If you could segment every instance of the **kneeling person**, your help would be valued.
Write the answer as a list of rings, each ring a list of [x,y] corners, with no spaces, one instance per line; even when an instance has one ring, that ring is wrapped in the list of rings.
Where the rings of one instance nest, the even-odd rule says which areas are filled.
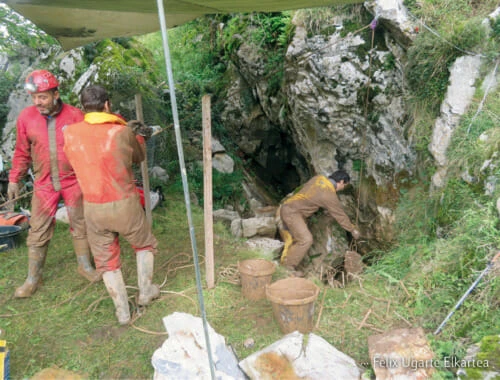
[[[83,194],[85,219],[87,224],[88,238],[93,253],[97,271],[102,272],[105,285],[114,303],[119,324],[127,324],[131,321],[127,293],[121,270],[119,234],[130,243],[136,254],[139,291],[139,305],[146,305],[159,296],[160,290],[158,285],[152,284],[154,261],[154,256],[157,251],[157,240],[153,235],[135,187],[132,164],[142,162],[145,157],[145,142],[143,136],[135,135],[123,119],[112,113],[107,91],[102,86],[94,85],[86,88],[82,91],[80,100],[85,112],[84,121],[67,126],[64,131],[65,146],[64,150],[74,169]]]

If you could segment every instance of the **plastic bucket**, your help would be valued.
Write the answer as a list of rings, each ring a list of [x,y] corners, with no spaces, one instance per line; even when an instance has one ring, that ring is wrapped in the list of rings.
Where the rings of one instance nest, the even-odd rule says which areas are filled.
[[[272,276],[276,269],[275,263],[264,259],[251,259],[238,262],[238,268],[240,275],[243,296],[250,300],[257,300],[264,299],[266,295],[265,291],[266,285],[271,283]]]
[[[8,226],[0,226],[0,251],[2,251],[14,248],[19,245],[20,233],[22,232],[23,228],[19,226],[15,225],[10,225]]]
[[[312,281],[302,278],[291,277],[277,281],[270,285],[266,286],[266,297],[272,304],[273,313],[283,333],[287,334],[296,331],[303,333],[307,333],[311,332],[313,328],[314,306],[320,290]]]

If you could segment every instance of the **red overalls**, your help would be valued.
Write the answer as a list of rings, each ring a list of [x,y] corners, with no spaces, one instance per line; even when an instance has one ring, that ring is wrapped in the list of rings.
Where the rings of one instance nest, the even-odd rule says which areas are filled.
[[[86,232],[83,211],[82,194],[74,172],[63,150],[64,140],[62,131],[65,126],[83,120],[84,115],[78,108],[62,103],[60,111],[54,116],[44,116],[33,106],[26,107],[20,114],[17,121],[17,139],[8,182],[18,183],[26,174],[31,164],[35,177],[31,208],[30,229],[28,233],[27,245],[37,247],[45,246],[53,236],[55,221],[55,216],[60,198],[62,197],[68,212],[71,233],[74,239],[86,239]]]

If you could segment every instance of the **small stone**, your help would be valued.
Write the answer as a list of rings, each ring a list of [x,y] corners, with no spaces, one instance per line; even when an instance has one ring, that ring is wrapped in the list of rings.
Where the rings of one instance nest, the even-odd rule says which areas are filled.
[[[245,348],[250,348],[254,346],[255,345],[255,341],[251,338],[249,338],[245,340],[243,344]]]

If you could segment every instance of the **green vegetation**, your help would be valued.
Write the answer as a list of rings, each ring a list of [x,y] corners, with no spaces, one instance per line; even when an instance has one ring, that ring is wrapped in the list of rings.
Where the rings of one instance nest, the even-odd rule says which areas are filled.
[[[397,221],[398,236],[396,249],[381,253],[366,275],[382,275],[395,284],[402,281],[408,291],[405,303],[412,312],[414,321],[432,333],[483,270],[500,247],[498,213],[496,201],[500,194],[496,181],[499,175],[497,154],[499,143],[498,112],[500,91],[496,88],[485,94],[485,86],[477,91],[473,103],[453,135],[452,143],[447,152],[449,168],[446,186],[438,192],[429,192],[429,182],[432,169],[421,169],[419,185],[404,193],[398,206]],[[425,18],[427,25],[435,30],[439,36],[423,29],[409,50],[409,65],[406,71],[411,89],[411,98],[414,109],[414,132],[420,167],[425,168],[429,160],[428,146],[434,121],[448,84],[449,66],[465,51],[483,56],[483,77],[492,72],[498,59],[499,46],[496,31],[487,36],[480,22],[495,8],[494,2],[473,3],[477,8],[470,8],[471,2],[453,2],[461,11],[438,7],[431,0],[409,5],[416,16]],[[466,348],[472,343],[479,343],[484,336],[500,334],[500,307],[499,303],[500,285],[498,274],[490,274],[473,291],[449,321],[439,336],[429,336],[435,353],[438,357],[464,357]],[[440,371],[441,378],[453,378],[452,373]]]
[[[495,28],[489,36],[482,23],[486,16],[494,10],[497,5],[493,0],[478,2],[461,1],[447,2],[447,6],[439,5],[432,1],[424,1],[416,3],[412,1],[408,2],[409,10],[414,13],[415,20],[425,19],[425,27],[419,27],[420,32],[408,52],[408,64],[405,71],[411,90],[413,100],[424,104],[433,114],[437,115],[448,84],[450,66],[458,57],[468,54],[478,54],[491,59],[497,59],[499,50],[498,39],[498,33]]]
[[[220,121],[217,117],[220,113],[219,97],[223,88],[224,81],[222,76],[225,70],[225,64],[218,54],[217,20],[207,17],[195,22],[191,22],[169,31],[168,39],[178,107],[180,123],[185,131],[199,130],[201,123],[201,97],[206,94],[212,95],[214,121],[212,119],[213,129],[217,132],[220,128]],[[162,82],[162,88],[167,98],[168,91],[165,58],[163,52],[160,32],[138,37],[139,42],[151,51]],[[166,99],[167,116],[167,120],[172,120],[170,108],[170,100]]]
[[[15,63],[15,58],[32,59],[41,54],[46,53],[53,47],[56,42],[54,38],[44,33],[33,24],[27,20],[23,19],[20,15],[8,8],[0,4],[0,17],[2,29],[0,27],[0,55],[6,55],[11,62],[8,66],[0,67],[0,134],[3,134],[3,128],[7,120],[7,103],[10,93],[15,89],[21,69],[17,63]]]
[[[55,366],[76,372],[87,378],[151,378],[154,371],[150,363],[151,356],[167,337],[161,318],[176,311],[199,315],[189,234],[181,192],[173,186],[166,189],[166,201],[153,212],[153,227],[160,244],[160,252],[156,260],[154,281],[163,283],[161,299],[142,311],[132,327],[119,327],[115,320],[113,305],[101,283],[91,285],[75,274],[76,262],[72,249],[67,226],[58,222],[45,267],[43,285],[31,300],[12,299],[13,291],[25,280],[27,261],[25,246],[0,253],[0,264],[3,269],[0,275],[0,327],[5,333],[11,352],[11,374],[13,378],[27,378],[44,368]],[[477,215],[468,215],[458,222],[449,239],[436,240],[429,237],[425,228],[420,230],[422,234],[401,241],[397,249],[383,254],[358,280],[348,284],[345,289],[334,289],[319,283],[322,290],[317,302],[313,320],[321,319],[315,332],[360,363],[369,363],[366,341],[369,335],[391,328],[421,326],[432,332],[484,266],[488,250],[486,246],[477,253],[475,247],[490,241],[497,244],[494,216],[484,212]],[[243,297],[239,286],[231,282],[227,275],[238,260],[259,257],[261,253],[245,248],[244,243],[231,237],[224,225],[215,224],[215,262],[216,288],[203,291],[208,321],[217,332],[223,335],[241,359],[282,337],[268,301],[250,302]],[[450,321],[439,338],[430,336],[437,357],[464,356],[464,339],[469,336],[478,342],[484,334],[493,335],[498,333],[498,278],[491,278],[479,285],[476,291]],[[129,244],[122,242],[124,275],[132,305],[136,291],[135,258]],[[203,216],[200,208],[195,206],[192,210],[198,248],[203,246]],[[407,213],[399,218],[401,223],[412,224],[416,214]],[[257,344],[252,348],[245,348],[243,344],[247,338],[253,338]],[[279,270],[272,280],[283,278],[286,274]],[[361,322],[370,310],[370,316],[360,329]],[[202,249],[200,255],[202,275],[204,272]],[[451,378],[444,372],[440,378]],[[402,202],[410,207],[412,202]],[[323,308],[320,319],[320,304]]]
[[[228,205],[238,206],[237,205],[244,207],[246,205],[239,203],[244,201],[242,186],[241,185],[244,179],[241,170],[237,170],[232,173],[222,173],[216,170],[213,170],[212,177],[212,191],[213,205],[214,209],[221,209]],[[203,205],[203,194],[204,190],[203,185],[203,168],[201,164],[195,162],[194,169],[190,172],[189,181],[189,188],[196,196],[200,201],[200,205]],[[180,192],[182,184],[177,180],[177,188]]]
[[[17,77],[9,73],[4,71],[0,71],[0,135],[3,135],[3,128],[5,125],[7,120],[7,116],[9,111],[7,104],[8,98],[12,90],[14,89],[17,82]]]
[[[328,37],[339,29],[342,37],[345,37],[348,33],[357,31],[365,26],[369,22],[367,13],[362,5],[340,5],[338,6],[313,8],[297,10],[294,16],[296,23],[303,25],[307,31],[307,37],[320,36]],[[348,15],[342,20],[339,15]]]
[[[266,91],[266,96],[276,96],[281,88],[284,74],[284,61],[285,53],[294,31],[294,27],[291,21],[291,14],[287,12],[266,14],[256,13],[234,15],[227,23],[221,41],[223,45],[225,53],[226,60],[237,62],[238,58],[236,54],[241,45],[244,43],[255,51],[255,59],[264,62],[264,70],[263,77],[269,82]]]
[[[161,83],[161,75],[151,51],[133,39],[119,39],[111,40],[107,39],[99,42],[89,44],[84,47],[84,61],[86,65],[82,64],[78,69],[82,71],[92,64],[99,68],[99,72],[95,76],[97,83],[106,87],[109,91],[113,110],[118,112],[128,120],[136,118],[135,106],[130,107],[130,103],[134,104],[134,94],[141,94],[144,121],[149,125],[161,125],[167,116],[167,105],[163,98],[163,88],[157,84]],[[76,94],[72,93],[70,88],[61,87],[61,92],[66,101],[72,104],[79,104]],[[69,80],[67,85],[72,85]]]
[[[39,53],[48,49],[56,43],[56,40],[42,31],[29,21],[25,19],[11,9],[0,4],[0,18],[6,31],[0,30],[0,53],[5,52],[10,56],[22,55],[26,55],[30,49]]]

